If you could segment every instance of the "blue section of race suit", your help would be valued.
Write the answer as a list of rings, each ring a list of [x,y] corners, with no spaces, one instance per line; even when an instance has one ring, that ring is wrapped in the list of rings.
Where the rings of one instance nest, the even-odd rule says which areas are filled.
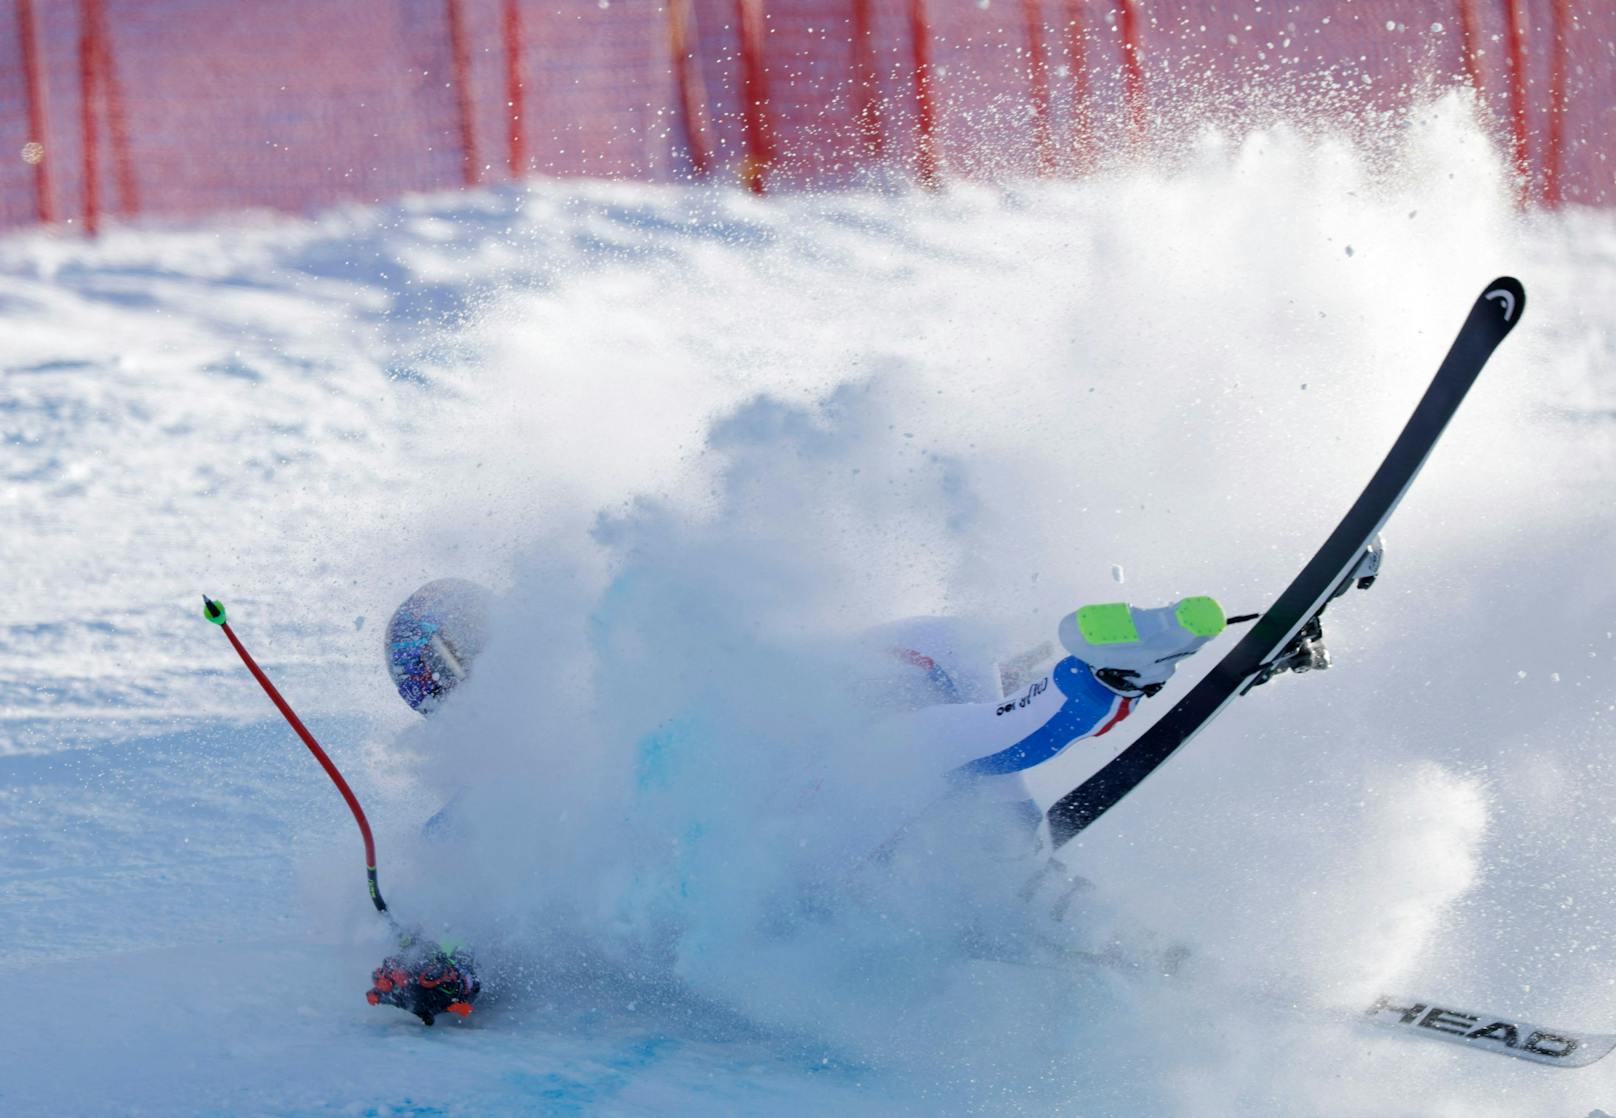
[[[1023,739],[997,752],[977,759],[959,767],[955,772],[971,775],[992,775],[1019,772],[1047,761],[1076,740],[1102,730],[1127,713],[1127,702],[1098,681],[1087,664],[1073,656],[1058,662],[1051,674],[1052,681],[1065,698],[1064,703],[1043,725]]]

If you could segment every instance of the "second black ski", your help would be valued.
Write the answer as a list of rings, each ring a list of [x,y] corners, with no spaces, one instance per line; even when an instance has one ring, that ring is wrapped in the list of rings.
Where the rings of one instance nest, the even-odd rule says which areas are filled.
[[[1227,703],[1304,651],[1299,641],[1329,601],[1359,569],[1381,529],[1413,481],[1487,360],[1518,322],[1525,306],[1524,288],[1514,277],[1500,277],[1487,286],[1477,299],[1432,382],[1366,488],[1313,558],[1238,644],[1172,708],[1108,764],[1050,806],[1046,814],[1052,846],[1058,849],[1111,809],[1220,712]]]

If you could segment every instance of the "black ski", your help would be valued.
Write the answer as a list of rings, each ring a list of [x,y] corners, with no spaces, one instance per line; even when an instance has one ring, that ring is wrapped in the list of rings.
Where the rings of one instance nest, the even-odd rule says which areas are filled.
[[[1434,379],[1365,490],[1313,558],[1238,644],[1167,713],[1104,767],[1051,806],[1046,815],[1053,847],[1058,849],[1118,803],[1271,666],[1314,619],[1355,568],[1407,490],[1485,363],[1518,321],[1526,303],[1524,289],[1515,278],[1502,277],[1489,284],[1471,310]]]
[[[1480,1052],[1508,1056],[1552,1067],[1581,1068],[1600,1061],[1616,1049],[1616,1035],[1534,1025],[1509,1014],[1451,1007],[1465,1003],[1383,994],[1365,1009],[1355,1010],[1318,1001],[1310,994],[1296,990],[1282,991],[1256,985],[1236,986],[1216,979],[1219,968],[1197,968],[1186,947],[1132,955],[1114,944],[1101,951],[1062,949],[1046,944],[1047,955],[1030,957],[978,958],[978,962],[1062,972],[1073,966],[1106,968],[1134,980],[1159,981],[1156,988],[1195,992],[1203,1002],[1209,995],[1224,1005],[1260,1011],[1268,1020],[1264,1032],[1277,1036],[1288,1032],[1279,1015],[1316,1025],[1325,1021],[1387,1028],[1404,1036],[1447,1041]]]

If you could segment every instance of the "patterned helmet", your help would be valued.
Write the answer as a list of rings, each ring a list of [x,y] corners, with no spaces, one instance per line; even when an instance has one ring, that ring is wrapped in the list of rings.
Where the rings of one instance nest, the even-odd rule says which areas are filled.
[[[386,629],[386,650],[389,673],[404,700],[423,714],[431,713],[457,684],[468,676],[472,663],[486,643],[491,599],[490,591],[466,579],[439,579],[422,586],[397,608]]]

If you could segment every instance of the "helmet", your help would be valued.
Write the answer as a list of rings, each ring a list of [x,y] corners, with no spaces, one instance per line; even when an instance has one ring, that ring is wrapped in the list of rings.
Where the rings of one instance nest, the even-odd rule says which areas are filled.
[[[385,635],[388,670],[401,696],[411,707],[424,714],[432,713],[454,687],[468,676],[473,661],[486,644],[492,594],[484,587],[465,579],[445,578],[427,583],[405,600],[392,615]]]

